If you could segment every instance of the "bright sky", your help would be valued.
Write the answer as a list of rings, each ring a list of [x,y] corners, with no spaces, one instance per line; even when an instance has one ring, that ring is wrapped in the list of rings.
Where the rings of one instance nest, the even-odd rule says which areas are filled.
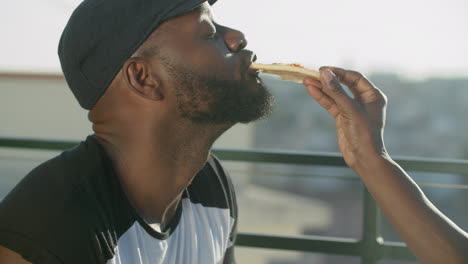
[[[214,7],[215,18],[221,23],[241,30],[246,34],[249,41],[249,48],[256,52],[260,62],[296,62],[315,68],[321,65],[336,65],[356,69],[364,72],[391,71],[414,77],[468,75],[468,1],[464,0],[329,0],[325,1],[305,0],[219,0]],[[56,53],[57,45],[61,32],[73,9],[80,1],[76,0],[14,0],[0,3],[0,30],[1,34],[0,49],[0,71],[37,71],[60,72],[60,67]]]

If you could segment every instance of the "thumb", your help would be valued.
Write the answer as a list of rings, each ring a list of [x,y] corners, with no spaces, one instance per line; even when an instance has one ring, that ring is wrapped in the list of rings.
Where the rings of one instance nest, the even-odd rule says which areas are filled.
[[[320,70],[320,78],[323,88],[322,90],[331,98],[334,100],[340,110],[346,110],[353,106],[353,100],[344,90],[335,74],[329,69],[325,67],[325,69]]]

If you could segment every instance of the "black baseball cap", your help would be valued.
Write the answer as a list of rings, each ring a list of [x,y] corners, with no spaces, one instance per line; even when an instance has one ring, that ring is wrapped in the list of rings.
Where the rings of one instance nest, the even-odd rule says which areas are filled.
[[[213,5],[217,0],[84,0],[73,12],[62,34],[58,49],[58,53],[65,78],[74,95],[82,107],[89,110],[93,107],[111,83],[125,62],[161,23],[169,19],[191,11],[206,1]]]

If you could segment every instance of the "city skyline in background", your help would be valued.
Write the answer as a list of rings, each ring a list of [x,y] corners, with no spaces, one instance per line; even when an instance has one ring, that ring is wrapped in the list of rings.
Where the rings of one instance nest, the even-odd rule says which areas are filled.
[[[251,1],[243,0],[236,1],[220,0],[213,8],[216,22],[244,31],[249,41],[249,48],[256,52],[260,62],[298,62],[314,69],[322,65],[336,65],[356,69],[367,73],[389,71],[411,78],[468,76],[468,34],[462,32],[468,32],[468,3],[462,0],[434,0],[424,1],[420,0],[406,1],[402,0],[386,1],[359,0],[353,1],[336,0],[332,1],[319,1],[297,0],[288,2],[260,0]],[[41,72],[61,73],[60,67],[56,51],[60,35],[72,11],[82,1],[78,0],[52,0],[46,1],[19,0],[2,3],[0,14],[0,29],[4,38],[0,45],[0,71]]]

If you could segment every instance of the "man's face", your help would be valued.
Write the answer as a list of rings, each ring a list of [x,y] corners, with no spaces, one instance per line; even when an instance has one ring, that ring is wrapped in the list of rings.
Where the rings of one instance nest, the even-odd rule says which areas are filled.
[[[171,84],[174,88],[174,94],[177,100],[179,112],[182,116],[197,123],[216,124],[233,124],[238,122],[247,123],[258,119],[271,113],[272,98],[259,79],[257,73],[248,69],[255,56],[251,51],[245,50],[246,40],[241,32],[217,24],[213,20],[210,6],[206,3],[190,13],[170,20],[164,25],[165,37],[160,43],[160,51],[155,52],[157,57],[167,70]]]

